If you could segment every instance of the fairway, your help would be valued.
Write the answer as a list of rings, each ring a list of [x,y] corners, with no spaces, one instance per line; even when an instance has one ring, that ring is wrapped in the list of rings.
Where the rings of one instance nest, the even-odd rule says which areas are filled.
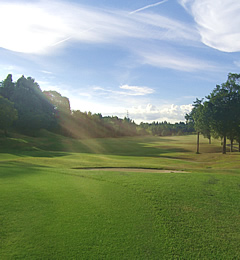
[[[222,155],[220,141],[216,140],[209,146],[207,139],[200,138],[200,154],[196,154],[196,136],[113,138],[77,140],[43,132],[41,137],[36,138],[17,135],[11,138],[0,138],[0,238],[0,259],[202,259],[240,259],[240,154],[236,152]]]

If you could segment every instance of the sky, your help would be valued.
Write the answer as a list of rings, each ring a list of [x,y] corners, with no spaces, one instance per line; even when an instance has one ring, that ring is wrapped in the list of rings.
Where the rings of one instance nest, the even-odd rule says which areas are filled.
[[[163,121],[174,122],[185,121],[184,115],[189,112],[194,101],[198,98],[203,98],[211,92],[217,84],[225,83],[228,73],[240,73],[240,1],[234,0],[164,0],[160,1],[148,0],[131,1],[127,0],[56,0],[51,1],[47,0],[0,0],[0,81],[4,79],[11,73],[15,81],[22,76],[34,78],[42,90],[54,90],[69,98],[71,109],[96,113],[100,113],[104,116],[116,116],[123,118],[127,115],[137,123],[144,122]]]

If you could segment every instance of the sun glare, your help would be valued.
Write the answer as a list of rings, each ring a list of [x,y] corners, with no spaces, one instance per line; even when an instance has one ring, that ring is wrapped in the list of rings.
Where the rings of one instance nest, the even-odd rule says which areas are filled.
[[[45,52],[49,47],[53,46],[58,42],[66,38],[68,36],[63,32],[67,31],[66,27],[60,17],[55,16],[48,13],[44,10],[39,8],[32,5],[27,5],[5,4],[1,5],[0,3],[1,10],[0,23],[2,28],[1,29],[0,47],[8,49],[14,51],[18,52],[31,53],[40,53]]]

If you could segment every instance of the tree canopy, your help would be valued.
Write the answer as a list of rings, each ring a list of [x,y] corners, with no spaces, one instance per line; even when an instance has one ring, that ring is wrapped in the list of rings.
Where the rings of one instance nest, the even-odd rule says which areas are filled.
[[[55,110],[53,105],[47,101],[39,86],[32,77],[25,78],[23,75],[22,77],[18,79],[15,85],[14,91],[10,98],[18,112],[18,119],[16,122],[16,127],[23,131],[34,131],[42,128],[46,129],[50,129],[54,126],[55,122]]]
[[[233,139],[239,141],[240,129],[240,74],[235,74],[229,73],[228,78],[226,82],[216,86],[211,93],[207,96],[205,101],[197,99],[192,106],[194,107],[189,116],[193,118],[195,130],[201,132],[205,136],[209,138],[212,135],[223,138],[223,154],[227,153],[226,152],[226,139],[229,138],[231,142],[231,151],[232,149]]]

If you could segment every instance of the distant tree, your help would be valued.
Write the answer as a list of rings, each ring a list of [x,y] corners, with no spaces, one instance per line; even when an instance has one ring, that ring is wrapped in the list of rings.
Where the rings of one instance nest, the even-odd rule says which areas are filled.
[[[10,100],[10,99],[14,92],[14,88],[15,84],[13,83],[12,76],[13,75],[9,74],[6,79],[2,82],[0,89],[0,95],[9,100]]]
[[[192,133],[194,130],[192,126],[190,127],[189,128],[190,123],[188,121],[187,123],[181,122],[172,124],[166,121],[162,122],[155,122],[155,121],[151,123],[145,123],[141,122],[139,126],[137,126],[137,130],[138,132],[146,135],[147,134],[157,135],[162,136],[179,135]],[[144,131],[140,131],[141,128]]]
[[[70,114],[71,113],[70,106],[70,102],[68,98],[63,96],[59,93],[56,91],[43,91],[44,94],[51,104],[54,105],[55,109],[56,109],[61,112],[66,114]]]
[[[72,137],[75,136],[76,138],[76,133],[73,135],[74,127],[71,115],[70,102],[68,98],[63,96],[59,93],[56,91],[43,91],[43,93],[50,104],[53,105],[55,110],[57,123],[58,127],[57,128],[58,133],[65,135],[72,136]]]
[[[195,132],[194,125],[194,121],[191,115],[191,111],[188,115],[188,112],[185,116],[186,122],[186,130],[188,133],[192,133]]]
[[[7,99],[1,96],[0,97],[0,127],[4,132],[7,137],[7,131],[8,129],[13,123],[17,118],[17,111],[14,107],[14,104]]]

